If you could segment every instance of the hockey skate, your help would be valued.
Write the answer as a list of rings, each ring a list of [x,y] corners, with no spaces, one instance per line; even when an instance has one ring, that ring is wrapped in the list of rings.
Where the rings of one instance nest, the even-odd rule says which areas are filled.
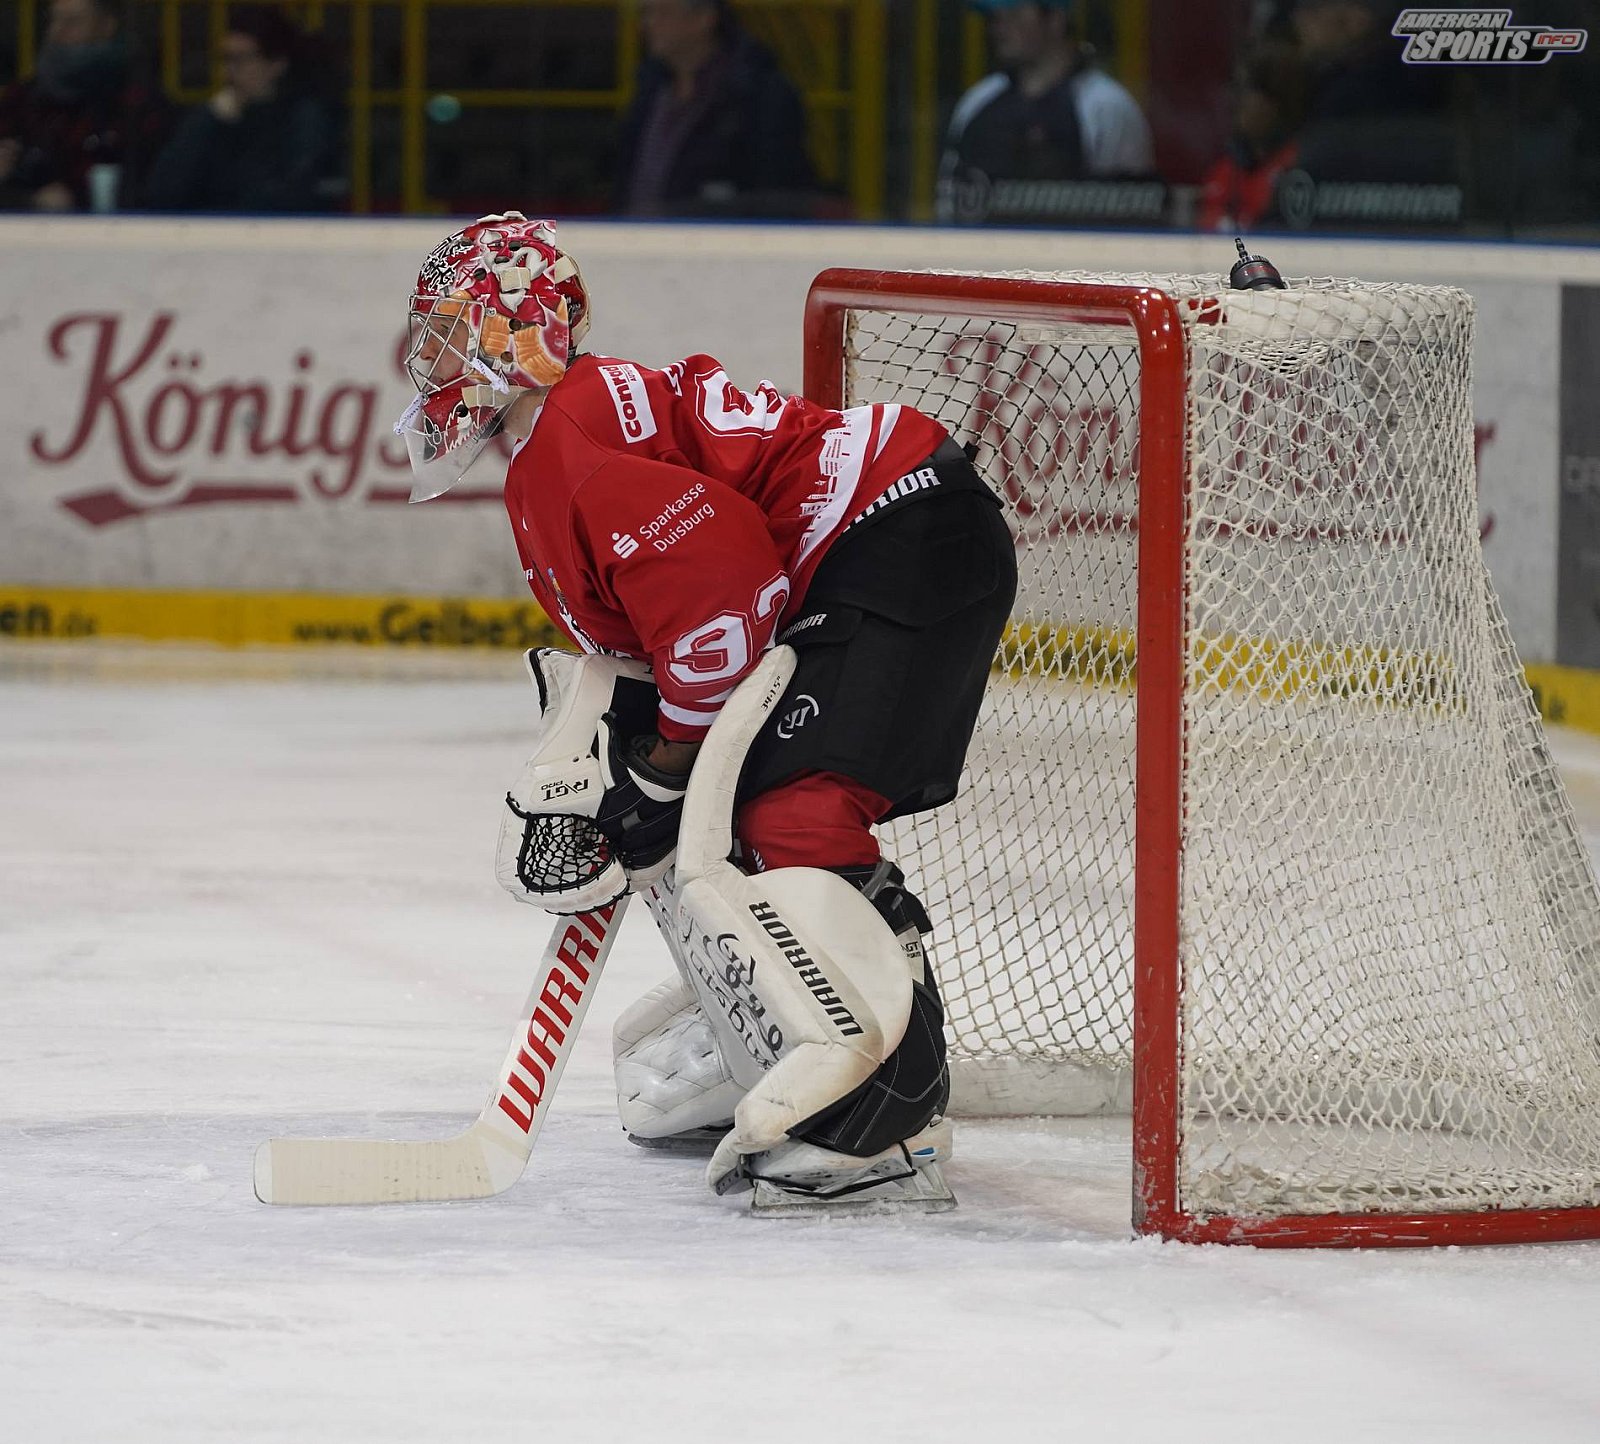
[[[719,1181],[718,1191],[724,1193],[751,1188],[753,1214],[854,1214],[908,1211],[941,1212],[956,1208],[957,1201],[944,1179],[940,1166],[954,1151],[950,1122],[938,1117],[918,1134],[867,1158],[855,1157],[794,1139],[743,1160],[740,1168]]]

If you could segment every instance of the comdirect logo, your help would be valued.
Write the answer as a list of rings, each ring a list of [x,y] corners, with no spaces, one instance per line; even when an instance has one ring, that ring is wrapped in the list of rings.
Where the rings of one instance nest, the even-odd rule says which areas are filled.
[[[608,363],[600,366],[600,373],[611,395],[620,426],[628,443],[633,444],[656,435],[657,425],[645,391],[643,377],[636,367],[627,363]]]
[[[1390,33],[1406,41],[1401,59],[1407,64],[1470,65],[1544,65],[1553,54],[1574,54],[1585,50],[1588,31],[1583,29],[1558,29],[1538,25],[1514,24],[1512,10],[1449,10],[1410,8],[1401,11]]]

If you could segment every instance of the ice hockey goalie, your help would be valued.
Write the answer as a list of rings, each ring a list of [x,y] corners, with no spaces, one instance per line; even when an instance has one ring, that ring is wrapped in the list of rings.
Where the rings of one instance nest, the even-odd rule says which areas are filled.
[[[620,1018],[614,1039],[620,1108],[627,1132],[640,1143],[711,1145],[710,1182],[720,1192],[753,1185],[769,1203],[916,1200],[948,1139],[942,1013],[922,905],[872,832],[879,821],[940,806],[953,797],[1017,579],[1013,544],[997,503],[964,453],[933,420],[892,400],[840,413],[761,385],[745,391],[705,354],[660,369],[584,352],[591,298],[551,223],[490,216],[441,242],[424,264],[411,302],[408,365],[419,395],[401,423],[423,500],[450,487],[498,433],[513,440],[505,494],[514,539],[532,592],[584,655],[530,655],[534,683],[559,694],[535,756],[507,796],[498,875],[513,895],[560,912],[596,906],[628,889],[647,894],[677,971]]]

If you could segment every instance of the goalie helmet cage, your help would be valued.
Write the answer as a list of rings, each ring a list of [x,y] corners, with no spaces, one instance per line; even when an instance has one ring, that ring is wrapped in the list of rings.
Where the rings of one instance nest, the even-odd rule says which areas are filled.
[[[831,407],[898,400],[935,416],[977,455],[1018,536],[1020,587],[959,797],[948,809],[889,825],[885,842],[935,912],[934,958],[946,996],[959,1111],[1045,1113],[1132,1111],[1134,1227],[1174,1239],[1276,1245],[1404,1245],[1555,1240],[1600,1235],[1600,893],[1480,553],[1473,458],[1470,297],[1451,288],[1314,280],[1274,292],[1231,292],[1221,277],[955,274],[830,270],[813,283],[806,310],[806,395]]]

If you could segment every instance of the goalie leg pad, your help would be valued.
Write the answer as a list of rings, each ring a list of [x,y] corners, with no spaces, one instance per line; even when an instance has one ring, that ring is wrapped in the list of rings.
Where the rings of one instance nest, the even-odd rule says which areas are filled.
[[[948,1103],[949,1086],[941,1002],[933,989],[914,983],[911,1018],[901,1044],[864,1084],[845,1097],[792,1129],[796,1138],[840,1153],[862,1157],[873,1155],[921,1131],[941,1115]]]
[[[706,1130],[724,1133],[745,1090],[728,1075],[718,1043],[692,988],[676,976],[650,990],[620,1015],[613,1032],[614,1064],[620,1121],[632,1140],[656,1144],[685,1135],[708,1136]]]
[[[622,1013],[613,1029],[613,1053],[619,1116],[631,1141],[647,1146],[668,1148],[681,1142],[699,1149],[716,1143],[730,1126],[735,1107],[746,1089],[729,1071],[721,1044],[701,1006],[677,932],[676,879],[671,871],[644,896],[677,969],[677,976],[655,987]]]
[[[726,962],[721,981],[733,980],[739,995],[701,990],[701,1000],[720,1035],[726,1027],[763,1047],[746,1051],[747,1060],[764,1066],[735,1111],[733,1130],[719,1147],[708,1174],[713,1183],[737,1167],[741,1156],[768,1150],[866,1084],[900,1045],[911,1017],[913,988],[902,947],[872,904],[842,876],[819,869],[781,869],[751,877],[727,865],[684,883],[679,897],[680,931],[709,940]]]
[[[723,1044],[730,1071],[750,1088],[736,1110],[733,1131],[720,1143],[707,1172],[713,1188],[740,1169],[745,1157],[775,1148],[803,1121],[816,1117],[868,1082],[902,1042],[911,1018],[914,968],[905,944],[864,892],[836,873],[801,866],[746,876],[731,864],[732,818],[739,777],[756,733],[777,705],[795,668],[793,649],[777,646],[740,685],[716,720],[697,761],[686,799],[678,856],[678,935],[707,1015]]]
[[[870,868],[842,869],[842,874],[870,900],[899,942],[912,980],[913,995],[910,1020],[900,1045],[862,1087],[793,1131],[796,1138],[842,1153],[862,1157],[873,1155],[925,1129],[947,1110],[950,1089],[942,1001],[921,939],[932,927],[920,900],[905,887],[901,870],[885,860]]]

